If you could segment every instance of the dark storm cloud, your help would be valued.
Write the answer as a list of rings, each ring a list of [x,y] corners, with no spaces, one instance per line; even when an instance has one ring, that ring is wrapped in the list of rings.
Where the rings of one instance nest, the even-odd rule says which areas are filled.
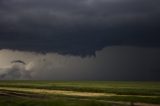
[[[100,50],[106,46],[119,45],[146,46],[160,46],[160,30],[159,32],[160,26],[160,1],[158,0],[0,0],[0,49],[6,48],[30,51],[45,52],[56,52],[62,54],[69,54],[85,56],[86,55],[94,55],[96,50]]]

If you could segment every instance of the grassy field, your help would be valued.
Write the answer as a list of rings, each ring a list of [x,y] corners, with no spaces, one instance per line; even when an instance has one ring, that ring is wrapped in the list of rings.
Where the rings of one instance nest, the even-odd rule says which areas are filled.
[[[68,106],[160,106],[160,82],[136,82],[108,81],[56,81],[0,81],[0,105],[7,106],[11,106],[9,105],[16,106]]]

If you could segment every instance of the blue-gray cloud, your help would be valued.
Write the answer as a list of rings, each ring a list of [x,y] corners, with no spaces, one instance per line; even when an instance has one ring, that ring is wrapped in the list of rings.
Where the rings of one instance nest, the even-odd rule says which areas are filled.
[[[92,0],[44,0],[0,0],[0,48],[3,49],[3,48],[20,50],[42,52],[56,52],[61,54],[82,55],[80,56],[90,55],[94,55],[96,51],[101,49],[107,46],[120,45],[145,46],[160,46],[160,30],[160,1],[156,0]]]

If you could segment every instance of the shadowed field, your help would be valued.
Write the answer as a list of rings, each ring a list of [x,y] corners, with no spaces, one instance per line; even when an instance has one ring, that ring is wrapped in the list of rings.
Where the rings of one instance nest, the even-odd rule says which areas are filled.
[[[0,81],[0,104],[3,104],[3,106],[13,105],[14,106],[22,106],[20,105],[27,106],[39,106],[43,105],[48,106],[160,106],[160,82],[124,82],[94,81],[81,81],[83,82],[73,81],[68,82],[62,81]]]

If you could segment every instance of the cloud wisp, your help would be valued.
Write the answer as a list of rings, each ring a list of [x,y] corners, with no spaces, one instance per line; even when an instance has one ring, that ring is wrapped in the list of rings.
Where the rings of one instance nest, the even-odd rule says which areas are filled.
[[[30,71],[26,70],[26,68],[25,64],[26,66],[25,62],[24,62],[20,60],[16,60],[12,61],[10,66],[4,68],[0,68],[0,80],[26,80],[31,79]]]

